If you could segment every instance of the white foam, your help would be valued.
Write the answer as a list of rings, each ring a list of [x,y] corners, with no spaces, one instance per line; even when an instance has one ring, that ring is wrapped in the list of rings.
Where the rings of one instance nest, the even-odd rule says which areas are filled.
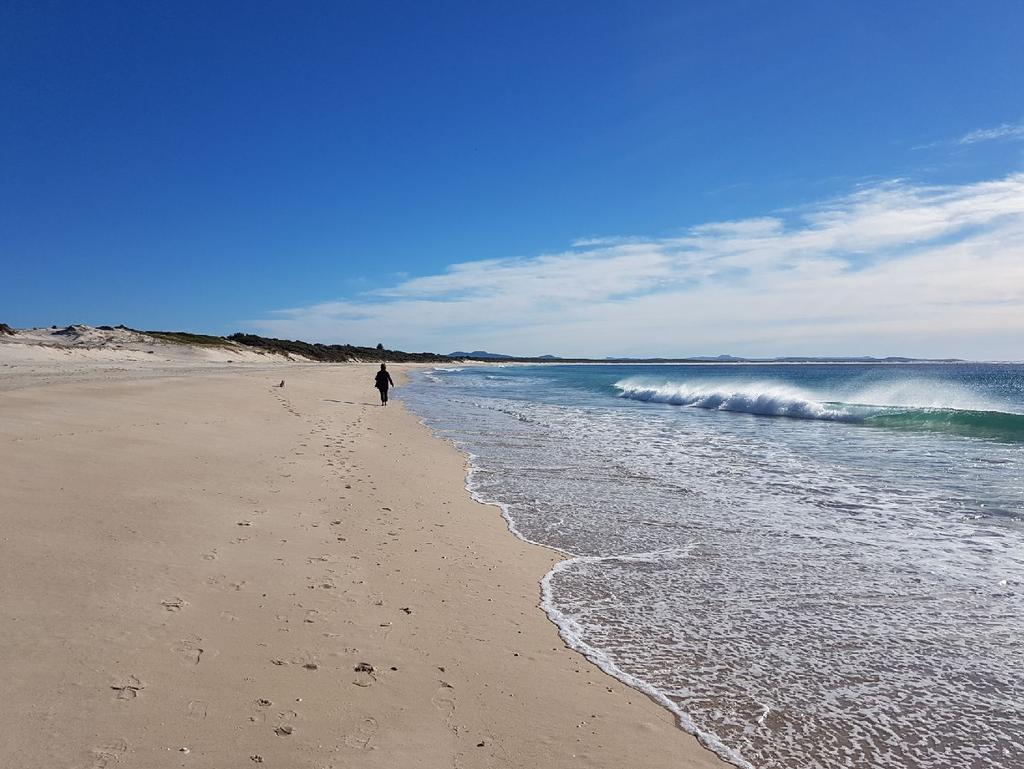
[[[448,441],[467,457],[465,488],[475,501],[498,508],[511,533],[522,541],[545,548],[566,556],[566,560],[560,561],[541,579],[541,607],[558,630],[560,636],[568,647],[580,653],[606,673],[644,694],[673,713],[680,728],[694,736],[702,745],[741,769],[755,769],[739,752],[724,744],[715,734],[699,728],[691,717],[654,685],[626,672],[616,665],[612,656],[582,641],[583,629],[572,617],[559,609],[553,598],[552,580],[558,573],[577,564],[604,561],[624,561],[655,563],[663,561],[667,558],[682,558],[689,554],[691,547],[666,549],[644,553],[595,557],[574,555],[566,551],[530,538],[519,529],[508,505],[484,496],[474,482],[476,475],[489,472],[475,464],[477,456],[452,441]],[[420,423],[431,429],[422,418]]]
[[[704,379],[681,381],[655,381],[648,377],[630,377],[614,383],[622,398],[716,410],[798,418],[843,421],[858,421],[880,409],[932,409],[1018,413],[1018,409],[982,395],[966,386],[917,378],[842,389],[830,392],[817,392],[774,381],[747,381]]]
[[[583,640],[584,628],[571,616],[561,610],[554,600],[552,581],[556,575],[581,563],[590,563],[606,560],[631,560],[652,562],[664,553],[649,553],[630,556],[592,557],[577,557],[557,563],[541,580],[541,606],[558,629],[561,637],[568,647],[582,654],[600,669],[629,686],[642,692],[674,714],[680,727],[697,738],[701,744],[741,769],[755,769],[738,751],[724,744],[715,734],[699,728],[690,716],[681,709],[656,686],[621,669],[607,652],[589,645]]]
[[[826,405],[811,394],[793,387],[770,382],[739,385],[735,383],[701,383],[695,384],[666,382],[659,385],[635,379],[626,379],[615,383],[622,397],[636,400],[715,410],[809,419],[820,419],[846,421],[860,417],[841,407]]]

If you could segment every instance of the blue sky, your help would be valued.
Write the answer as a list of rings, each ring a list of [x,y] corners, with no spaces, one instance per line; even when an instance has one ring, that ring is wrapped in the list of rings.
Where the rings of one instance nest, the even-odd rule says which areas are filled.
[[[79,322],[222,333],[244,330],[315,340],[441,351],[479,347],[523,354],[896,354],[1023,358],[1024,329],[1024,4],[1016,2],[418,3],[7,3],[0,10],[0,320],[19,327]]]

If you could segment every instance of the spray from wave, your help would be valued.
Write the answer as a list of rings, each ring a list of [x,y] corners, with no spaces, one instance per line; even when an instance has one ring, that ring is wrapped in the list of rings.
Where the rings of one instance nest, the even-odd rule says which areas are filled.
[[[1024,414],[1001,410],[990,404],[966,398],[959,393],[945,399],[928,390],[926,382],[916,388],[918,397],[911,396],[915,389],[902,384],[895,392],[883,392],[876,388],[862,393],[824,396],[778,382],[665,382],[656,384],[644,379],[630,378],[614,383],[620,397],[633,400],[712,410],[799,419],[844,422],[903,430],[938,432],[1012,442],[1024,442]],[[914,402],[898,403],[894,400],[905,400]]]

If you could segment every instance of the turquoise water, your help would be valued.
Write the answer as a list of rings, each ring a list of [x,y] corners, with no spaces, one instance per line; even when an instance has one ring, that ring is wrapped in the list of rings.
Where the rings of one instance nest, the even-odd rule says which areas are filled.
[[[693,366],[517,366],[437,370],[417,375],[402,395],[408,406],[470,456],[469,486],[478,498],[500,505],[516,534],[571,555],[544,580],[544,604],[566,640],[610,672],[645,691],[676,712],[682,725],[736,764],[755,767],[931,767],[1024,767],[1024,411],[1024,365],[720,365]]]

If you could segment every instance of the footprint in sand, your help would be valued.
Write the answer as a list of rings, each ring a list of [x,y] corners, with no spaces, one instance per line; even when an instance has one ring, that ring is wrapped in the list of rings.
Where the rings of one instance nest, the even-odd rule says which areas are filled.
[[[453,687],[442,680],[440,687],[431,698],[431,702],[443,716],[446,726],[457,731],[457,727],[452,726],[456,708],[456,701]]]
[[[274,733],[280,737],[287,737],[293,734],[294,728],[291,722],[298,718],[298,713],[293,710],[279,712],[277,715],[278,724],[274,729]]]
[[[124,700],[131,700],[137,698],[139,692],[146,687],[135,675],[130,675],[123,683],[119,684],[111,685],[111,689],[116,692],[117,699]]]
[[[90,769],[105,769],[114,764],[119,763],[121,758],[126,752],[128,747],[126,741],[122,739],[116,739],[107,742],[91,750],[92,762]]]
[[[181,640],[175,645],[174,650],[178,655],[182,662],[189,665],[198,665],[205,652],[202,646],[202,638],[195,636],[191,636]]]
[[[202,720],[206,718],[208,711],[208,707],[206,702],[201,700],[192,700],[188,706],[188,715],[190,719],[197,720]]]
[[[353,682],[356,685],[362,687],[368,687],[377,681],[374,667],[368,663],[361,662],[354,667],[355,676]]]
[[[375,750],[374,746],[370,744],[379,727],[377,720],[372,717],[367,717],[360,719],[358,725],[352,733],[347,735],[344,739],[346,745],[353,748],[363,750]]]

